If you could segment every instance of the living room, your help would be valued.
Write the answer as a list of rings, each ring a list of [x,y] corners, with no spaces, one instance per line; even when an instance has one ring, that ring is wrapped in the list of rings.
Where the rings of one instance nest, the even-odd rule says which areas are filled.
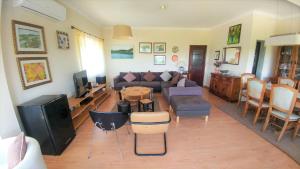
[[[266,86],[277,83],[278,77],[287,77],[279,73],[278,59],[284,49],[296,58],[299,56],[300,9],[298,0],[256,0],[249,2],[241,0],[192,0],[186,1],[156,0],[152,2],[127,0],[121,1],[47,0],[40,2],[36,0],[1,0],[1,23],[0,74],[0,135],[3,142],[8,139],[12,140],[22,132],[29,138],[36,140],[41,148],[40,153],[31,160],[40,160],[39,164],[19,164],[15,168],[179,168],[299,168],[300,160],[300,136],[292,137],[300,123],[299,119],[293,120],[281,137],[281,130],[273,126],[285,126],[282,120],[274,120],[275,124],[262,131],[267,120],[268,110],[262,110],[257,121],[253,124],[255,110],[245,111],[250,96],[242,95],[242,79],[244,73],[251,73]],[[34,137],[30,132],[24,119],[27,113],[22,112],[20,106],[44,95],[62,95],[68,99],[71,114],[77,111],[86,113],[82,117],[78,114],[72,116],[74,131],[72,138],[60,153],[55,155],[46,154],[39,137]],[[135,130],[134,115],[141,103],[141,108],[156,112],[167,113],[171,120],[165,125],[169,125],[165,136],[167,150],[164,155],[151,157],[135,155],[134,147],[145,153],[161,152],[164,146],[161,135],[142,135],[135,140]],[[143,92],[150,93],[146,102],[128,100],[131,111],[122,126],[110,126],[109,131],[103,132],[92,119],[92,112],[120,112],[118,106],[122,106],[132,87],[137,87]],[[22,28],[39,30],[42,48],[33,50],[21,48],[21,41],[17,29]],[[44,65],[45,80],[33,79],[33,83],[28,82],[24,65],[39,62]],[[234,93],[232,98],[223,95],[212,87],[213,73],[223,80],[215,82],[218,89],[231,88]],[[80,88],[85,81],[74,81],[75,75],[88,77],[90,89]],[[8,167],[6,156],[2,152],[4,145],[1,141],[0,166]],[[299,89],[297,68],[293,68],[296,73],[292,73],[293,87]],[[293,104],[293,115],[299,114],[296,100]],[[38,129],[32,114],[28,120]],[[199,58],[193,58],[194,54],[200,51]],[[126,55],[113,53],[127,51]],[[231,82],[236,82],[237,86],[231,87]],[[267,98],[262,101],[272,100],[272,95]],[[297,66],[297,59],[290,62]],[[91,98],[93,103],[84,104]],[[59,38],[65,38],[62,45]],[[177,87],[182,81],[184,86]],[[45,7],[45,2],[52,5]],[[152,115],[148,111],[145,116]],[[94,44],[89,48],[89,42]],[[237,105],[238,100],[242,101]]]

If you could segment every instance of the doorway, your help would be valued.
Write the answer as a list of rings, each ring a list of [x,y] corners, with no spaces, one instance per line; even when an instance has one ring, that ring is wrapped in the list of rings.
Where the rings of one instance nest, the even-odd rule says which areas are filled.
[[[255,55],[253,64],[252,73],[253,74],[255,74],[258,79],[261,79],[262,75],[263,64],[264,60],[265,52],[264,41],[258,41],[256,42]]]
[[[189,74],[189,79],[195,81],[199,86],[203,86],[204,75],[205,69],[206,52],[207,46],[205,45],[190,45],[189,58],[189,66],[188,70]]]

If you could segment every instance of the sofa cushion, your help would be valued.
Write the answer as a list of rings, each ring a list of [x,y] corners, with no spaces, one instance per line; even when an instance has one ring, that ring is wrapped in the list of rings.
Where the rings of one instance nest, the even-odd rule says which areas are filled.
[[[173,85],[177,84],[180,78],[180,75],[182,74],[178,73],[174,73],[172,78],[171,83]]]
[[[188,79],[186,79],[185,82],[185,87],[194,87],[198,86],[196,82]]]
[[[172,77],[172,76],[168,71],[164,71],[160,76],[163,81],[169,81]]]
[[[140,86],[140,82],[136,81],[132,81],[134,82],[120,82],[116,84],[115,85],[114,87],[118,89],[122,89],[123,85],[125,87]]]
[[[8,155],[8,169],[11,169],[18,165],[23,159],[26,153],[27,147],[26,141],[25,140],[25,136],[23,132],[19,134],[11,144],[10,146],[9,144]]]
[[[162,89],[165,88],[174,87],[177,85],[175,84],[176,85],[171,84],[171,81],[167,81],[167,82],[162,81],[161,83],[161,87]]]
[[[131,82],[135,80],[136,78],[134,74],[130,72],[129,72],[122,78],[128,82]]]
[[[155,81],[150,82],[142,81],[140,83],[141,86],[155,88],[160,87],[161,84],[159,83],[161,82]]]
[[[143,77],[146,81],[150,82],[154,80],[156,77],[153,73],[149,71],[150,72],[145,73]]]

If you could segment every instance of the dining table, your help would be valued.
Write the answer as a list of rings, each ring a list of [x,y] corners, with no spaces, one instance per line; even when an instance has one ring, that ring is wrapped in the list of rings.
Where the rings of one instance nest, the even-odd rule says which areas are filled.
[[[269,99],[270,98],[272,85],[273,84],[269,83],[266,85],[265,98]],[[295,104],[295,108],[299,108],[300,110],[300,94],[298,91],[297,99]]]

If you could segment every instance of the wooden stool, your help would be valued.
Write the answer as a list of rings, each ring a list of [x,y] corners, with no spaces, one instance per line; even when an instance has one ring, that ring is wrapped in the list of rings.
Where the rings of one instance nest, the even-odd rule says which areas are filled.
[[[153,101],[149,99],[141,99],[143,100],[139,100],[138,109],[139,112],[145,112],[150,110],[150,111],[154,112],[154,101]]]
[[[298,132],[300,128],[300,119],[299,119],[296,125],[295,130],[293,135],[293,139],[295,139],[298,134]]]

